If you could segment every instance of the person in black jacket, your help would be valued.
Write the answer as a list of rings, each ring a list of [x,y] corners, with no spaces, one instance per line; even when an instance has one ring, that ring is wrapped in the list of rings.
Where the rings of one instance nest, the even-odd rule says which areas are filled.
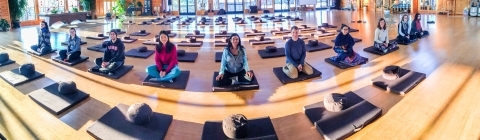
[[[422,28],[420,20],[421,20],[421,17],[419,13],[416,13],[414,17],[414,19],[411,24],[411,35],[412,37],[421,38],[425,36],[430,35],[428,34],[430,33]]]
[[[409,34],[410,34],[411,26],[409,25],[408,16],[409,15],[403,15],[402,18],[401,22],[398,25],[398,35],[396,39],[399,42],[406,43],[406,44],[410,43],[410,41],[414,38],[411,38]]]
[[[110,37],[110,41],[107,41],[102,44],[102,47],[106,48],[104,54],[105,55],[101,58],[96,58],[95,62],[97,66],[91,69],[91,71],[98,71],[110,74],[116,70],[117,69],[123,66],[125,58],[124,52],[125,48],[125,47],[122,41],[118,38],[117,37],[117,33],[113,30],[111,30],[109,34]]]

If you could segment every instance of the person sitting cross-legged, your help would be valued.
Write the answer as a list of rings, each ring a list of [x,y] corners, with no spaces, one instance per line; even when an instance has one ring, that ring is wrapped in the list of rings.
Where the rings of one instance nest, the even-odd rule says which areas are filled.
[[[221,61],[221,64],[219,74],[216,78],[217,86],[221,87],[224,86],[238,84],[250,84],[253,76],[253,73],[250,71],[245,48],[241,44],[240,36],[234,32],[229,38],[228,45],[224,49]]]
[[[173,79],[179,76],[181,72],[181,71],[178,66],[177,53],[176,46],[172,43],[169,40],[168,33],[165,31],[161,31],[159,34],[159,43],[155,48],[155,64],[147,67],[146,70],[147,74],[155,78],[148,79],[150,80],[148,81],[155,82],[165,82],[163,81],[173,82]]]

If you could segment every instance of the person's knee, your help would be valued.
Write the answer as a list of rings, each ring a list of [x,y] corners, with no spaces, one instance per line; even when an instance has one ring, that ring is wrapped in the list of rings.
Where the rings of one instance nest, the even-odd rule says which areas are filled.
[[[158,72],[158,69],[157,71],[156,65],[151,65],[147,67],[146,70],[147,73]]]

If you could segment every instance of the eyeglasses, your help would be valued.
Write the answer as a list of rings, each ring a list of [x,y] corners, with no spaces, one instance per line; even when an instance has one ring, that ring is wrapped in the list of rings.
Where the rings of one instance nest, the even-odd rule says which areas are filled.
[[[348,31],[350,29],[343,29],[344,31]]]

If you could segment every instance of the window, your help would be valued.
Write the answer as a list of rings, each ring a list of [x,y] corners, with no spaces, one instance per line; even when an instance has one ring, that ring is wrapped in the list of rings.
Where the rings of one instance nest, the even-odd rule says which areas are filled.
[[[207,10],[208,9],[207,4],[207,0],[197,0],[197,10]]]
[[[73,12],[73,8],[77,8],[79,11],[78,7],[79,9],[79,4],[78,0],[68,0],[67,2],[68,6],[68,10],[72,12]]]
[[[27,4],[26,9],[27,10],[23,11],[23,15],[20,19],[20,21],[31,20],[35,20],[36,18],[35,7],[34,0],[27,0]]]
[[[214,5],[213,6],[214,10],[226,9],[225,8],[225,0],[214,0]]]
[[[250,7],[248,6],[256,6],[256,1],[254,0],[245,0],[245,7],[248,8]]]
[[[179,0],[172,0],[172,4],[171,7],[172,5],[172,10],[170,11],[179,11]]]
[[[105,1],[104,4],[104,13],[109,13],[113,14],[112,11],[113,13],[113,9],[112,9],[115,5],[115,1]]]
[[[327,0],[317,0],[316,8],[327,8]]]
[[[51,14],[52,12],[52,10],[57,10],[57,13],[63,13],[64,11],[65,6],[64,5],[64,0],[38,0],[39,6],[39,13],[44,14]]]

